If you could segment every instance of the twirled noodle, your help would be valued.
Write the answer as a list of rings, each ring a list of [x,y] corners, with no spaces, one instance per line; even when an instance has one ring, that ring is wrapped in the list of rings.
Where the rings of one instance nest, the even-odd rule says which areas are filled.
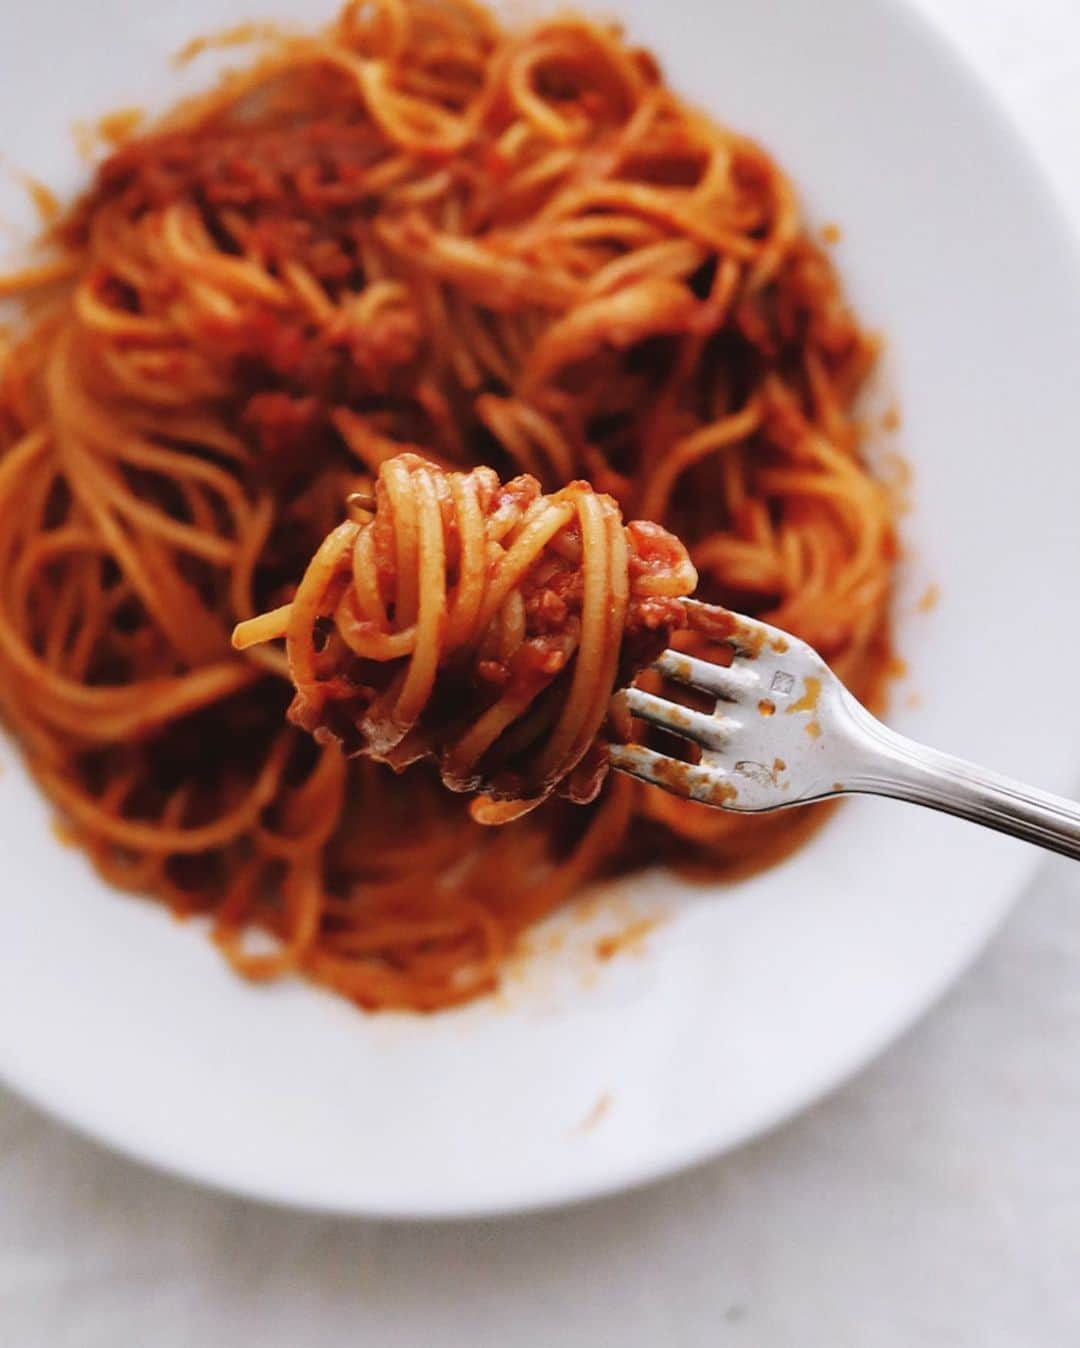
[[[362,519],[338,525],[316,552],[291,603],[238,625],[232,643],[240,650],[284,636],[296,693],[290,718],[320,740],[401,768],[434,757],[445,785],[456,791],[487,793],[471,807],[478,822],[505,823],[533,809],[557,787],[580,804],[596,799],[605,771],[598,737],[615,690],[630,681],[686,622],[681,599],[693,591],[698,577],[681,543],[648,521],[624,525],[617,504],[579,480],[546,497],[535,478],[523,475],[502,486],[490,468],[449,474],[417,455],[404,454],[381,464],[370,514],[363,499],[353,498]]]

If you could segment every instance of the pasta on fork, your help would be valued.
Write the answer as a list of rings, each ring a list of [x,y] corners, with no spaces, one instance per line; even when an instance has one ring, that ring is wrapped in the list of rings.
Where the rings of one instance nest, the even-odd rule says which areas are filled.
[[[290,604],[238,625],[233,640],[240,649],[284,635],[295,693],[290,718],[324,742],[330,740],[401,769],[422,758],[435,758],[445,784],[455,791],[484,791],[471,810],[478,822],[503,823],[534,807],[556,788],[578,802],[594,800],[606,768],[596,743],[616,688],[629,682],[686,622],[680,599],[694,591],[697,577],[684,546],[660,526],[639,520],[624,526],[617,503],[578,480],[548,496],[527,474],[502,484],[488,467],[450,474],[416,454],[403,454],[383,463],[370,501],[351,500],[357,517],[338,526],[319,547]]]

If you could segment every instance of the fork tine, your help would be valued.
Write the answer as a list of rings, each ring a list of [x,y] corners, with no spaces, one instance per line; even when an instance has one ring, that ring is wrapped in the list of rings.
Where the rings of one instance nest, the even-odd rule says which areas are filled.
[[[703,803],[718,806],[731,805],[736,796],[735,788],[721,770],[703,765],[695,765],[679,761],[637,744],[611,744],[607,749],[608,759],[612,766],[647,783],[658,786],[677,795]]]
[[[639,689],[632,687],[626,690],[627,704],[632,714],[671,733],[694,742],[707,749],[718,750],[724,747],[740,723],[733,719],[696,711],[671,702],[663,698]]]
[[[751,693],[762,684],[757,673],[751,669],[721,666],[671,649],[664,651],[654,663],[654,668],[665,677],[675,682],[696,688],[719,699],[733,701]]]
[[[716,640],[731,645],[738,654],[754,657],[770,644],[777,650],[787,649],[787,635],[756,619],[721,609],[699,600],[687,598],[681,602],[691,620],[691,626]]]

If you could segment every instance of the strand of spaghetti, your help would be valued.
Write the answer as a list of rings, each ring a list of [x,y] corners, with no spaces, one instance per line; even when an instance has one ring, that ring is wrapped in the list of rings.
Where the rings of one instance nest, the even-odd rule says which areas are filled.
[[[253,592],[258,561],[274,523],[274,504],[269,494],[262,494],[255,503],[246,528],[240,535],[237,555],[230,572],[229,587],[229,599],[231,611],[243,623],[256,615]],[[236,649],[250,649],[249,658],[283,679],[288,677],[287,661],[282,652],[263,645],[248,643],[248,647],[240,646]],[[287,627],[287,606],[279,606],[285,623],[273,636],[284,637]],[[269,638],[264,636],[260,640],[265,643]]]
[[[318,932],[323,891],[316,869],[305,859],[291,867],[282,886],[291,929],[277,950],[270,953],[254,953],[243,949],[237,928],[220,922],[214,932],[214,939],[236,969],[253,981],[266,981],[298,968],[312,945]]]
[[[445,639],[449,648],[469,643],[475,635],[482,610],[486,580],[486,543],[476,475],[454,474],[451,480],[451,492],[458,533],[458,568],[457,583],[448,618]]]
[[[602,866],[616,851],[625,838],[637,792],[637,784],[628,778],[615,777],[582,838],[556,871],[515,899],[512,913],[507,914],[514,930],[519,931],[539,921],[550,913],[598,872]],[[495,817],[491,822],[501,822]],[[496,808],[502,803],[494,802]]]
[[[59,455],[66,464],[69,485],[95,524],[117,562],[160,627],[189,665],[195,666],[219,653],[224,634],[193,594],[163,553],[144,540],[141,547],[121,529],[101,497],[101,471],[85,449],[80,448],[81,433],[77,407],[68,396],[72,381],[69,376],[71,333],[65,333],[58,341],[57,352],[49,362],[45,379],[56,427]]]
[[[252,827],[261,812],[277,793],[288,750],[288,737],[282,736],[272,748],[246,799],[234,809],[224,812],[213,823],[187,828],[168,828],[158,824],[123,818],[107,808],[103,809],[67,780],[48,772],[44,774],[51,793],[63,811],[81,826],[87,827],[119,846],[155,854],[175,853],[181,855],[197,854],[224,844]]]
[[[353,547],[351,557],[352,584],[348,593],[351,611],[357,615],[358,620],[370,626],[381,634],[389,633],[389,624],[386,607],[380,589],[374,539],[371,531],[365,530],[358,535]]]
[[[475,773],[475,765],[499,738],[521,719],[550,680],[550,676],[538,672],[534,679],[519,679],[513,690],[504,694],[463,732],[449,750],[444,761],[444,774],[454,785],[456,789],[468,790]]]
[[[355,596],[353,590],[346,590],[333,613],[335,630],[352,652],[362,659],[389,661],[412,656],[417,646],[417,626],[413,625],[397,632],[389,632],[373,629],[371,623],[357,618],[355,612]]]
[[[237,624],[232,633],[232,645],[239,651],[247,651],[251,648],[276,639],[285,637],[289,629],[293,607],[290,602],[270,611],[245,620]]]
[[[757,400],[753,400],[743,409],[710,425],[701,427],[690,435],[676,442],[659,462],[643,488],[640,504],[641,514],[648,519],[660,519],[666,516],[672,490],[680,475],[709,455],[732,446],[744,443],[760,426],[763,414]]]
[[[549,223],[602,210],[624,210],[630,214],[645,217],[691,238],[718,252],[742,261],[752,261],[760,255],[761,244],[745,235],[714,225],[707,214],[694,209],[692,205],[672,193],[631,183],[608,184],[600,182],[557,195],[533,222],[534,232]]]
[[[441,514],[430,473],[421,468],[412,477],[418,520],[417,550],[419,563],[417,573],[419,599],[414,643],[406,677],[394,709],[394,717],[403,726],[412,726],[430,697],[440,655],[440,633],[445,616],[446,592],[446,562]]]
[[[162,244],[182,272],[190,276],[202,278],[216,287],[238,296],[247,296],[275,306],[286,306],[289,292],[282,284],[249,261],[224,255],[214,247],[199,224],[193,209],[177,204],[166,208],[162,214],[160,228]]]
[[[544,506],[525,527],[500,559],[494,573],[489,575],[487,588],[480,606],[474,630],[483,631],[511,592],[520,582],[522,576],[530,564],[557,532],[566,526],[574,514],[574,504],[566,500]]]
[[[598,346],[608,343],[617,348],[626,348],[651,335],[686,331],[702,315],[702,308],[690,290],[666,277],[655,277],[625,287],[612,295],[604,295],[582,303],[550,327],[534,350],[523,371],[522,386],[525,392],[534,391],[560,369],[593,353]]]
[[[43,263],[0,274],[0,299],[5,299],[24,296],[31,292],[61,283],[77,273],[80,266],[79,259],[63,256]]]
[[[585,735],[590,743],[599,728],[599,722],[590,726],[590,704],[595,702],[597,688],[602,688],[602,670],[605,643],[608,635],[605,613],[614,603],[608,572],[608,538],[603,503],[593,495],[571,489],[581,531],[583,592],[580,633],[576,663],[568,694],[558,721],[536,765],[542,781],[559,765],[567,761],[571,767],[576,765],[572,751]],[[610,682],[604,693],[604,705],[614,686]]]
[[[315,622],[321,613],[327,583],[347,554],[359,530],[354,523],[346,521],[340,525],[323,543],[304,575],[289,609],[289,619],[286,635],[286,648],[291,677],[301,692],[308,693],[314,691],[317,680],[313,651],[309,638]]]
[[[56,727],[99,742],[132,735],[241,689],[250,683],[253,675],[234,665],[207,666],[188,675],[145,683],[139,688],[89,686],[56,673],[26,645],[0,606],[0,648],[19,674],[38,690],[40,712]],[[48,447],[48,440],[42,432],[28,437],[0,463],[0,509],[22,474]]]
[[[392,251],[406,260],[422,252],[426,270],[443,281],[452,282],[475,302],[487,305],[497,312],[513,310],[524,303],[534,303],[560,311],[577,300],[580,287],[571,280],[536,268],[511,256],[494,254],[480,243],[436,231],[422,217],[410,215],[406,219],[376,223],[376,236]]]

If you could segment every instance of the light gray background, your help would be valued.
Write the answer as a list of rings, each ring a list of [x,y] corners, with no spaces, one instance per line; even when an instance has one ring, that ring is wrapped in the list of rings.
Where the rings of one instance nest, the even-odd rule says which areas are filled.
[[[1080,866],[1049,862],[992,949],[923,1025],[844,1091],[782,1131],[727,1159],[645,1191],[562,1213],[505,1222],[421,1227],[351,1223],[291,1215],[196,1191],[107,1155],[0,1093],[0,1343],[5,1348],[209,1348],[362,1345],[621,1345],[753,1345],[757,1348],[1072,1348],[1080,1343]],[[921,0],[1011,104],[1080,226],[1080,0]],[[1079,374],[1080,352],[1061,353]]]

